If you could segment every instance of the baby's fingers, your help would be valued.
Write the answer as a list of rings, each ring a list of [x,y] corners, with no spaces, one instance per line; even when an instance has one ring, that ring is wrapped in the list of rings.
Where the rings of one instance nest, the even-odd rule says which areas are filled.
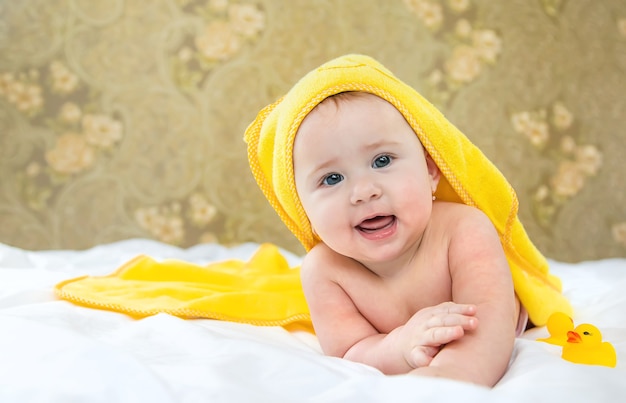
[[[447,315],[433,316],[428,322],[426,331],[423,336],[426,345],[443,345],[463,337],[466,331],[477,329],[478,323],[478,319],[474,317],[455,314],[449,314]]]
[[[432,314],[459,314],[473,316],[476,312],[476,306],[472,304],[462,304],[451,302],[445,302],[433,307]]]
[[[424,346],[418,346],[413,349],[408,360],[408,364],[413,368],[417,368],[425,366],[428,366],[436,354],[438,353],[439,349],[438,347]]]
[[[424,345],[435,346],[440,346],[451,342],[459,339],[464,336],[465,332],[464,328],[460,326],[453,326],[449,327],[438,327],[430,328],[424,335],[425,341]]]
[[[445,314],[433,315],[427,322],[426,327],[431,328],[450,327],[459,326],[465,330],[472,330],[476,328],[478,324],[478,319],[473,316],[469,316],[461,314],[449,314]]]

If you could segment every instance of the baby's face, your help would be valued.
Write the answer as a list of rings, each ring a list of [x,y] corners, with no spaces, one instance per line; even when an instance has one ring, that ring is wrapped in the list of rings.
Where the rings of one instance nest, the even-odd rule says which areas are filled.
[[[318,105],[304,120],[299,129],[295,140],[293,156],[296,186],[301,202],[313,228],[324,243],[337,252],[363,262],[390,259],[419,242],[430,217],[432,206],[432,194],[436,188],[439,175],[437,167],[427,155],[417,137],[402,115],[389,102],[370,94],[341,94],[341,99],[327,100]]]

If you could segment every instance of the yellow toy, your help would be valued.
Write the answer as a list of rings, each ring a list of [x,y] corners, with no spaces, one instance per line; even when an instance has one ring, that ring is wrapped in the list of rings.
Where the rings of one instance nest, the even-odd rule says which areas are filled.
[[[551,337],[538,339],[536,340],[556,345],[563,346],[567,343],[568,336],[568,332],[574,330],[574,323],[571,317],[561,312],[555,312],[548,318],[547,325],[547,329]]]
[[[561,312],[555,312],[548,318],[547,327],[550,337],[536,339],[539,341],[562,346],[562,353],[561,357],[566,360],[574,363],[615,367],[617,362],[616,352],[613,346],[608,342],[603,342],[601,333],[599,329],[593,325],[589,324],[582,324],[574,328],[573,320],[568,316]]]
[[[568,338],[566,343],[563,347],[562,358],[568,361],[576,363],[592,365],[598,365],[610,367],[615,367],[617,361],[616,352],[613,346],[608,342],[603,342],[600,330],[590,324],[581,324],[572,331],[567,332]]]

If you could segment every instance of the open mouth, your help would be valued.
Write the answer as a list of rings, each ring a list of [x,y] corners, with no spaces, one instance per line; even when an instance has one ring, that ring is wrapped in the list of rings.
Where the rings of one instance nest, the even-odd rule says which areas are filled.
[[[372,233],[390,228],[392,227],[396,220],[396,217],[392,215],[388,216],[378,216],[368,219],[364,220],[354,228],[365,233]]]

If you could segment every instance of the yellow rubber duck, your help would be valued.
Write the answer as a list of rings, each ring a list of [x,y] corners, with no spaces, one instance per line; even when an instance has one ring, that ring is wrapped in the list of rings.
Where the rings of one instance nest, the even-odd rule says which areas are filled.
[[[574,330],[574,323],[571,317],[561,312],[554,312],[548,319],[546,326],[550,336],[547,338],[540,338],[536,340],[556,345],[563,346],[567,343],[568,336],[568,332]]]
[[[570,362],[583,364],[615,367],[617,361],[616,352],[613,346],[608,342],[603,342],[600,330],[596,327],[590,324],[581,324],[571,331],[567,331],[567,340],[562,351],[562,358]]]

